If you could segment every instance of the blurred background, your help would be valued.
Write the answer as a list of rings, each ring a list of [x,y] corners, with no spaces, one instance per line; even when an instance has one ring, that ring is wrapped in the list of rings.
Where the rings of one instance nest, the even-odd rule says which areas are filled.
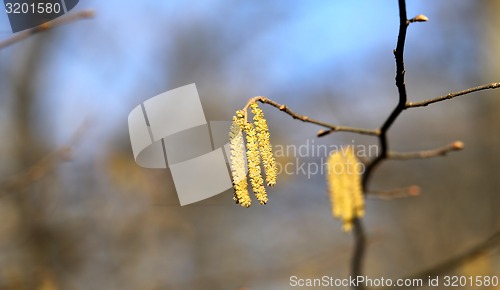
[[[198,1],[83,1],[73,10],[94,9],[97,17],[40,33],[0,51],[0,289],[66,289],[290,289],[289,277],[316,278],[326,275],[338,278],[348,277],[353,243],[352,234],[341,231],[341,222],[332,218],[324,174],[281,174],[266,206],[255,205],[247,209],[233,204],[231,190],[193,205],[180,207],[169,170],[147,170],[134,164],[128,133],[127,115],[135,106],[159,93],[196,82],[207,120],[226,121],[252,97],[261,94],[313,118],[337,124],[370,128],[379,127],[398,101],[394,79],[395,67],[393,55],[399,25],[397,1],[240,1],[220,0]],[[479,246],[500,230],[500,134],[500,91],[485,91],[403,113],[389,133],[391,149],[402,151],[430,149],[461,139],[466,150],[437,159],[386,162],[374,174],[371,189],[391,189],[416,184],[422,188],[422,196],[388,201],[368,198],[365,224],[369,241],[363,272],[373,278],[397,278],[422,272],[479,247],[483,249],[465,263],[452,267],[446,274],[500,276],[500,254],[497,244],[485,250]],[[447,1],[408,1],[408,18],[424,13],[431,21],[409,26],[406,50],[406,82],[410,101],[422,100],[486,83],[500,81],[500,2],[463,0]],[[375,138],[340,132],[317,140],[317,126],[296,121],[273,108],[264,106],[274,145],[324,144],[329,145],[356,144],[365,145],[377,144]],[[326,156],[285,156],[278,161],[321,164]],[[6,13],[0,12],[0,39],[11,36]]]

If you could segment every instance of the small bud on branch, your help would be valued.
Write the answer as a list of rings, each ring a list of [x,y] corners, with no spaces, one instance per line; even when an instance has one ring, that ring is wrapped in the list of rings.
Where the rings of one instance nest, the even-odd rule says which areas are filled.
[[[428,17],[424,16],[426,15],[420,14],[418,15],[413,18],[409,20],[409,23],[418,22],[425,22],[429,21]]]

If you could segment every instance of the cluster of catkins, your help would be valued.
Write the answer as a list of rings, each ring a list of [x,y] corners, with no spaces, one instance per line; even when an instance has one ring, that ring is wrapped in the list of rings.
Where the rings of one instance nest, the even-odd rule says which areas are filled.
[[[268,200],[262,171],[264,171],[267,186],[275,186],[277,176],[277,168],[270,141],[270,135],[267,122],[261,109],[255,101],[250,106],[253,117],[253,122],[247,121],[247,114],[245,109],[236,111],[229,134],[230,140],[230,147],[231,169],[234,191],[234,201],[244,207],[248,207],[252,204],[248,189],[248,180],[250,180],[251,188],[260,204],[266,204]],[[353,147],[347,147],[332,153],[328,160],[328,174],[327,178],[333,216],[343,221],[343,230],[349,232],[352,228],[354,219],[364,217],[364,199],[361,181],[361,173],[358,169],[361,164],[357,159]]]
[[[343,231],[351,231],[353,224],[353,219],[364,217],[364,199],[361,181],[361,173],[358,169],[361,164],[357,159],[354,151],[352,147],[348,147],[337,151],[330,155],[328,162],[328,175],[327,179],[332,207],[333,217],[343,220]]]
[[[245,156],[247,161],[248,169],[248,175],[251,185],[252,190],[260,204],[266,204],[268,200],[263,178],[261,166],[263,167],[267,186],[273,186],[276,184],[277,172],[277,168],[270,141],[270,135],[265,117],[263,112],[256,102],[250,105],[253,116],[253,123],[247,121],[245,110],[239,110],[233,118],[233,120],[229,135],[230,139],[230,146],[231,168],[234,191],[234,195],[233,199],[242,206],[248,207],[252,204],[248,190],[248,186]],[[246,141],[246,151],[245,146],[244,138]]]

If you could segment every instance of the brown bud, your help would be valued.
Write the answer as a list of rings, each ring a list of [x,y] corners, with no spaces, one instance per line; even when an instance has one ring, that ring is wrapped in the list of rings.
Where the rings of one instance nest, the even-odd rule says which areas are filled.
[[[322,137],[326,135],[327,135],[333,131],[331,130],[321,130],[317,132],[317,137]]]
[[[421,189],[419,186],[414,185],[409,187],[408,188],[408,195],[411,196],[416,196],[420,195]]]
[[[460,150],[464,149],[464,143],[460,141],[455,141],[452,145],[452,149],[455,150]]]
[[[427,22],[429,19],[425,15],[421,14],[420,14],[409,20],[411,23],[414,22]]]

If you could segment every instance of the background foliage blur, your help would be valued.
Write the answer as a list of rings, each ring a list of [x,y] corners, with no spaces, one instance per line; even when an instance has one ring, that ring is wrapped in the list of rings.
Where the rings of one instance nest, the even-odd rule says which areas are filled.
[[[0,179],[2,186],[0,201],[0,289],[289,289],[289,276],[318,277],[325,275],[342,278],[348,275],[353,236],[342,232],[340,223],[332,218],[323,174],[282,176],[270,194],[270,204],[246,209],[233,205],[231,191],[193,205],[180,208],[169,170],[147,170],[135,165],[128,138],[127,115],[135,105],[162,92],[196,82],[208,120],[227,120],[252,96],[263,95],[287,105],[301,113],[333,123],[371,128],[378,127],[397,102],[392,51],[396,42],[398,18],[396,1],[246,1],[88,1],[81,1],[77,9],[94,8],[96,19],[74,23],[33,37],[0,51]],[[499,128],[500,97],[498,91],[486,91],[403,113],[390,133],[391,147],[401,151],[429,149],[461,139],[467,146],[464,151],[436,159],[386,163],[375,173],[372,188],[383,189],[418,184],[424,189],[421,197],[390,201],[368,199],[366,222],[369,237],[365,273],[372,277],[397,278],[424,270],[470,249],[500,229]],[[452,1],[408,1],[408,17],[424,13],[431,21],[410,26],[406,48],[406,81],[410,100],[421,100],[500,79],[500,40],[499,1]],[[319,127],[295,121],[272,108],[263,107],[270,125],[273,143],[299,145],[313,139]],[[451,272],[466,275],[500,275],[500,256],[497,247]],[[374,144],[374,138],[342,133],[315,140],[316,144]],[[0,15],[0,37],[11,36],[4,11]],[[320,164],[320,156],[301,160]]]

